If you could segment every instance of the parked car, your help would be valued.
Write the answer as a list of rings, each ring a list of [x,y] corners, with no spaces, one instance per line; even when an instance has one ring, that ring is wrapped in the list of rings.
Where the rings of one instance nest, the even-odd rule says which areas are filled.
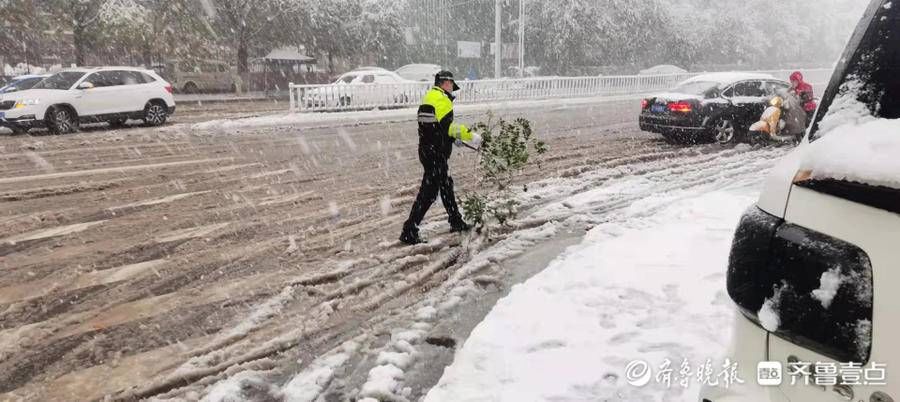
[[[39,74],[35,75],[23,75],[14,77],[0,88],[0,94],[26,90],[31,88],[45,78],[51,76],[48,74]]]
[[[417,97],[428,86],[421,83],[405,79],[391,71],[366,69],[348,72],[338,77],[334,83],[308,90],[302,96],[302,100],[308,108],[349,107],[375,107],[387,105],[404,104]]]
[[[425,82],[433,82],[436,74],[442,70],[441,66],[433,64],[408,64],[397,69],[395,73],[407,80]]]
[[[525,78],[536,77],[540,76],[540,72],[541,68],[537,66],[526,66],[521,74],[518,66],[509,66],[507,69],[507,77],[514,78]]]
[[[642,70],[637,74],[642,75],[663,75],[680,74],[684,74],[688,73],[687,70],[681,68],[673,65],[657,65],[652,67]]]
[[[740,311],[733,329],[732,345],[728,356],[739,365],[745,385],[729,389],[705,387],[700,393],[700,402],[813,402],[860,401],[887,402],[900,400],[900,371],[894,363],[900,360],[896,339],[900,334],[896,318],[900,310],[900,271],[896,270],[900,257],[900,172],[896,167],[900,110],[900,78],[896,73],[900,52],[899,7],[890,7],[891,0],[873,0],[841,57],[804,142],[772,169],[758,202],[743,216],[736,231],[727,272],[727,292]],[[768,387],[758,386],[760,361],[769,367],[781,368],[781,375],[773,378],[766,369]]]
[[[152,126],[162,125],[175,110],[172,86],[152,71],[128,67],[73,68],[62,71],[45,78],[31,89],[3,94],[0,100],[0,125],[19,133],[35,127],[45,127],[55,133],[66,133],[76,131],[80,123],[107,122],[113,125],[122,125],[129,119],[139,119]]]
[[[177,92],[188,93],[235,92],[242,90],[242,80],[236,69],[232,68],[225,62],[213,60],[194,61],[184,60],[171,60],[163,64],[158,64],[153,67],[157,74],[171,83]]]
[[[382,67],[374,66],[362,66],[354,69],[353,71],[391,71]]]
[[[790,84],[767,74],[743,73],[713,73],[701,75],[684,81],[667,93],[658,94],[642,100],[639,120],[640,130],[662,134],[668,141],[693,143],[713,141],[723,144],[733,143],[744,138],[750,125],[756,122],[766,107],[768,100],[780,90],[788,89]]]

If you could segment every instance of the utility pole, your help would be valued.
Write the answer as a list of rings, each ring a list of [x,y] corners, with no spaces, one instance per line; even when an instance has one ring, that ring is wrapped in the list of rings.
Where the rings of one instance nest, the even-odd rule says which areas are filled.
[[[501,61],[502,53],[501,30],[501,0],[495,0],[495,69],[494,79],[499,79],[502,75]]]
[[[28,58],[28,52],[27,43],[24,39],[22,44],[23,50],[23,54],[26,67],[26,74],[31,74],[31,70]]]
[[[519,0],[519,33],[518,31],[519,37],[518,58],[519,74],[520,78],[525,76],[524,67],[524,49],[525,27],[525,0]]]

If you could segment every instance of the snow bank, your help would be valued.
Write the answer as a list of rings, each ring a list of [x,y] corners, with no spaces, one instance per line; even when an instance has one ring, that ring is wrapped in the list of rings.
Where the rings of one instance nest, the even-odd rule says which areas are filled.
[[[209,392],[201,401],[204,402],[241,402],[255,400],[281,400],[283,396],[279,390],[266,379],[262,372],[251,370],[246,370],[238,373],[226,379],[219,382],[212,386]]]
[[[400,393],[400,388],[404,374],[403,370],[391,364],[377,366],[370,370],[368,380],[362,387],[360,395],[364,397],[391,400],[396,400],[396,395]]]
[[[419,356],[417,346],[423,341],[427,331],[433,327],[432,321],[436,316],[436,309],[430,305],[418,309],[417,315],[427,316],[426,321],[417,321],[412,324],[413,329],[399,329],[392,332],[391,339],[384,349],[377,355],[374,367],[368,372],[368,376],[359,393],[359,397],[389,401],[406,400],[412,389],[404,386],[405,371],[411,368]]]
[[[349,341],[310,364],[310,366],[292,379],[282,389],[285,402],[314,402],[332,381],[337,370],[344,365],[359,348],[358,342]]]
[[[403,109],[379,110],[368,110],[343,112],[282,113],[238,119],[221,119],[198,123],[191,125],[191,129],[195,131],[228,131],[251,128],[308,124],[332,124],[361,123],[377,121],[382,123],[386,121],[396,122],[415,121],[416,117],[415,107]],[[511,109],[519,109],[523,107],[556,107],[572,105],[595,104],[601,102],[607,102],[637,99],[647,96],[647,94],[633,94],[635,95],[603,96],[585,98],[503,101],[481,104],[463,104],[453,107],[457,113],[463,113],[482,112],[488,110]]]
[[[389,119],[405,118],[412,121],[415,117],[415,111],[408,109],[399,109],[386,111],[367,111],[332,113],[293,113],[277,114],[238,119],[223,119],[197,123],[190,126],[194,130],[231,130],[241,128],[266,127],[315,123],[322,123],[336,121],[352,121],[373,120],[373,118]]]
[[[754,200],[750,191],[717,192],[673,203],[657,213],[616,224],[600,225],[589,233],[582,244],[569,249],[542,272],[511,291],[474,330],[437,386],[428,393],[424,402],[459,401],[605,400],[694,400],[700,384],[667,387],[652,383],[642,387],[633,387],[626,382],[625,369],[629,362],[641,358],[656,368],[667,357],[677,365],[685,358],[697,365],[709,358],[718,362],[729,338],[733,309],[724,292],[724,275],[733,230],[742,212]]]

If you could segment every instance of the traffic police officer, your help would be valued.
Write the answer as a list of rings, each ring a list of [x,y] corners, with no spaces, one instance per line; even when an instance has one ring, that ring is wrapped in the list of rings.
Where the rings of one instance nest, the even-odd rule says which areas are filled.
[[[465,125],[454,123],[453,102],[453,92],[459,89],[450,71],[439,71],[435,77],[434,86],[426,93],[418,110],[419,159],[424,169],[424,173],[420,188],[408,219],[405,223],[400,238],[401,242],[412,245],[426,242],[419,235],[418,227],[432,203],[436,200],[439,192],[453,233],[467,231],[472,227],[464,221],[458,207],[454,193],[453,181],[449,173],[448,161],[452,152],[452,147],[455,141],[471,142],[474,136]]]

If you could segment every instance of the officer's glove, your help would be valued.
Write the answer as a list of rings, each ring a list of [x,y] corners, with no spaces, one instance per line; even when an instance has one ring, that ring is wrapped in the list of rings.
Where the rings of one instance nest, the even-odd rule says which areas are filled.
[[[458,147],[464,147],[478,151],[480,148],[482,141],[481,136],[476,133],[471,133],[471,140],[465,141],[458,139],[453,142]]]
[[[475,132],[471,132],[471,140],[468,141],[468,143],[471,147],[479,150],[482,144],[482,138],[479,134]]]

